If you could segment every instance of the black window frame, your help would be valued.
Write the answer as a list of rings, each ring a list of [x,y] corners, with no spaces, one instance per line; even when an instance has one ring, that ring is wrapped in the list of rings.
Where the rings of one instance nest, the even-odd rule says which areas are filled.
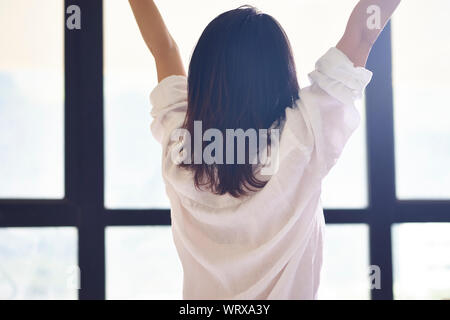
[[[65,198],[60,200],[42,200],[0,199],[0,228],[15,227],[75,227],[78,231],[78,264],[80,268],[80,281],[79,300],[105,299],[105,267],[105,228],[112,226],[170,226],[170,210],[139,210],[129,209],[115,210],[104,208],[104,173],[103,74],[103,0],[65,0],[65,8],[73,4],[80,6],[82,13],[82,30],[65,30]],[[391,26],[388,24],[373,49],[368,62],[368,68],[374,72],[373,80],[366,90],[368,182],[369,206],[363,209],[323,209],[327,224],[366,224],[369,228],[369,242],[370,264],[379,266],[381,270],[381,289],[371,289],[371,299],[393,300],[393,274],[391,228],[396,223],[441,222],[450,222],[450,200],[397,200],[395,192],[395,169],[391,37]]]

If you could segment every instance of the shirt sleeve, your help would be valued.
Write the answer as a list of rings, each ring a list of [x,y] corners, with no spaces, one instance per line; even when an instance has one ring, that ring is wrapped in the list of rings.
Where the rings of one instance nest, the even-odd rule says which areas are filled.
[[[364,91],[372,76],[372,72],[362,67],[355,67],[348,57],[340,50],[333,47],[317,61],[314,71],[309,74],[311,86],[305,88],[300,91],[300,107],[313,133],[315,150],[323,175],[326,175],[335,164],[349,138],[359,125],[360,121],[360,115],[354,104],[356,100],[362,97]]]
[[[150,101],[152,106],[151,115],[153,119],[151,125],[151,131],[154,137],[164,146],[169,138],[173,130],[181,127],[184,121],[187,108],[187,78],[184,76],[177,76],[173,75],[162,80],[153,90],[150,95]]]

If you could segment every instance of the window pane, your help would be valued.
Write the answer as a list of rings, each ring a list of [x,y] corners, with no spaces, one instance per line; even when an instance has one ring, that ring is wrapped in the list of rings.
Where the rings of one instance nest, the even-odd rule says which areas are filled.
[[[367,170],[366,145],[366,132],[365,103],[358,101],[357,107],[361,115],[361,123],[359,127],[350,138],[336,165],[325,178],[323,182],[322,200],[324,208],[349,208],[353,209],[364,208],[368,207]]]
[[[62,198],[64,194],[64,173],[63,136],[64,132],[63,115],[64,110],[63,45],[64,18],[63,1],[19,0],[1,0],[0,5],[0,37],[2,45],[0,54],[0,198]]]
[[[75,228],[8,228],[0,230],[0,300],[8,299],[77,299],[78,278],[77,259],[77,233]]]
[[[182,299],[182,269],[173,242],[170,227],[109,227],[106,231],[106,277],[107,281],[106,290],[108,299]]]
[[[324,261],[319,292],[319,299],[370,299],[369,282],[369,263],[368,240],[368,227],[365,225],[326,225]]]
[[[450,79],[448,75],[450,71],[450,51],[448,13],[450,9],[450,2],[446,0],[435,0],[431,1],[405,1],[393,20],[393,59],[395,126],[397,186],[397,196],[401,199],[413,199],[450,198],[450,171],[448,167],[450,160],[450,104],[448,98],[448,92],[450,88]]]
[[[150,133],[150,108],[149,95],[151,90],[156,84],[156,72],[152,58],[141,37],[128,2],[124,1],[106,0],[104,6],[105,65],[104,70],[105,104],[105,205],[110,208],[123,208],[168,207],[168,202],[166,198],[160,170],[161,149]]]
[[[394,268],[394,294],[396,299],[450,299],[450,257],[449,253],[450,243],[450,223],[412,223],[408,224],[401,224],[393,226],[393,246]]]
[[[151,207],[168,207],[160,170],[161,150],[149,133],[150,113],[149,93],[156,84],[156,73],[153,60],[141,37],[128,4],[121,1],[105,0],[104,5],[105,29],[105,98],[106,158],[105,205],[111,208],[130,207],[134,208]],[[302,87],[308,85],[307,74],[313,70],[315,62],[330,47],[336,44],[344,30],[347,19],[354,5],[354,0],[342,0],[335,3],[328,0],[302,1],[260,1],[249,2],[276,17],[284,27],[289,36],[295,53],[300,81]],[[365,143],[365,119],[349,143],[337,165],[324,182],[323,200],[326,207],[367,207],[367,189]],[[231,1],[206,0],[184,1],[166,0],[158,3],[166,22],[179,46],[186,65],[197,40],[206,25],[216,16],[226,10],[240,6],[243,2],[235,0]],[[195,20],[185,14],[194,6],[202,9],[195,12]],[[364,105],[361,101],[358,107],[364,115]],[[310,32],[313,25],[314,32]]]

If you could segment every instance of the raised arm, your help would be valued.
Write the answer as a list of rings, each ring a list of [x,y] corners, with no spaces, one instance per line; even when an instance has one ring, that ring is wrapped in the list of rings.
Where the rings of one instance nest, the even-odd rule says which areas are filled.
[[[347,25],[346,31],[336,47],[346,54],[355,66],[365,66],[370,52],[373,45],[395,10],[402,0],[360,0],[352,13]]]
[[[172,75],[184,75],[186,74],[178,48],[175,42],[169,32],[157,7],[153,0],[129,0],[129,2],[144,40],[154,57],[156,63],[158,78],[159,82],[165,78]]]

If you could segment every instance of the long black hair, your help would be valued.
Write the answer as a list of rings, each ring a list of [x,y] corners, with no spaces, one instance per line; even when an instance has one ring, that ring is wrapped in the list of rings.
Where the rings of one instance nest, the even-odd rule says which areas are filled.
[[[193,52],[189,66],[188,81],[188,109],[183,127],[194,135],[194,121],[201,121],[203,130],[215,128],[225,134],[225,129],[267,129],[284,118],[286,108],[291,107],[298,98],[299,89],[294,60],[288,38],[280,24],[271,16],[260,12],[255,8],[250,6],[243,6],[220,15],[210,22],[203,32]],[[193,171],[196,188],[207,185],[215,194],[229,194],[235,197],[245,195],[247,191],[262,188],[266,182],[256,179],[253,164],[196,164],[192,163],[179,165]],[[222,154],[226,154],[225,146]]]

